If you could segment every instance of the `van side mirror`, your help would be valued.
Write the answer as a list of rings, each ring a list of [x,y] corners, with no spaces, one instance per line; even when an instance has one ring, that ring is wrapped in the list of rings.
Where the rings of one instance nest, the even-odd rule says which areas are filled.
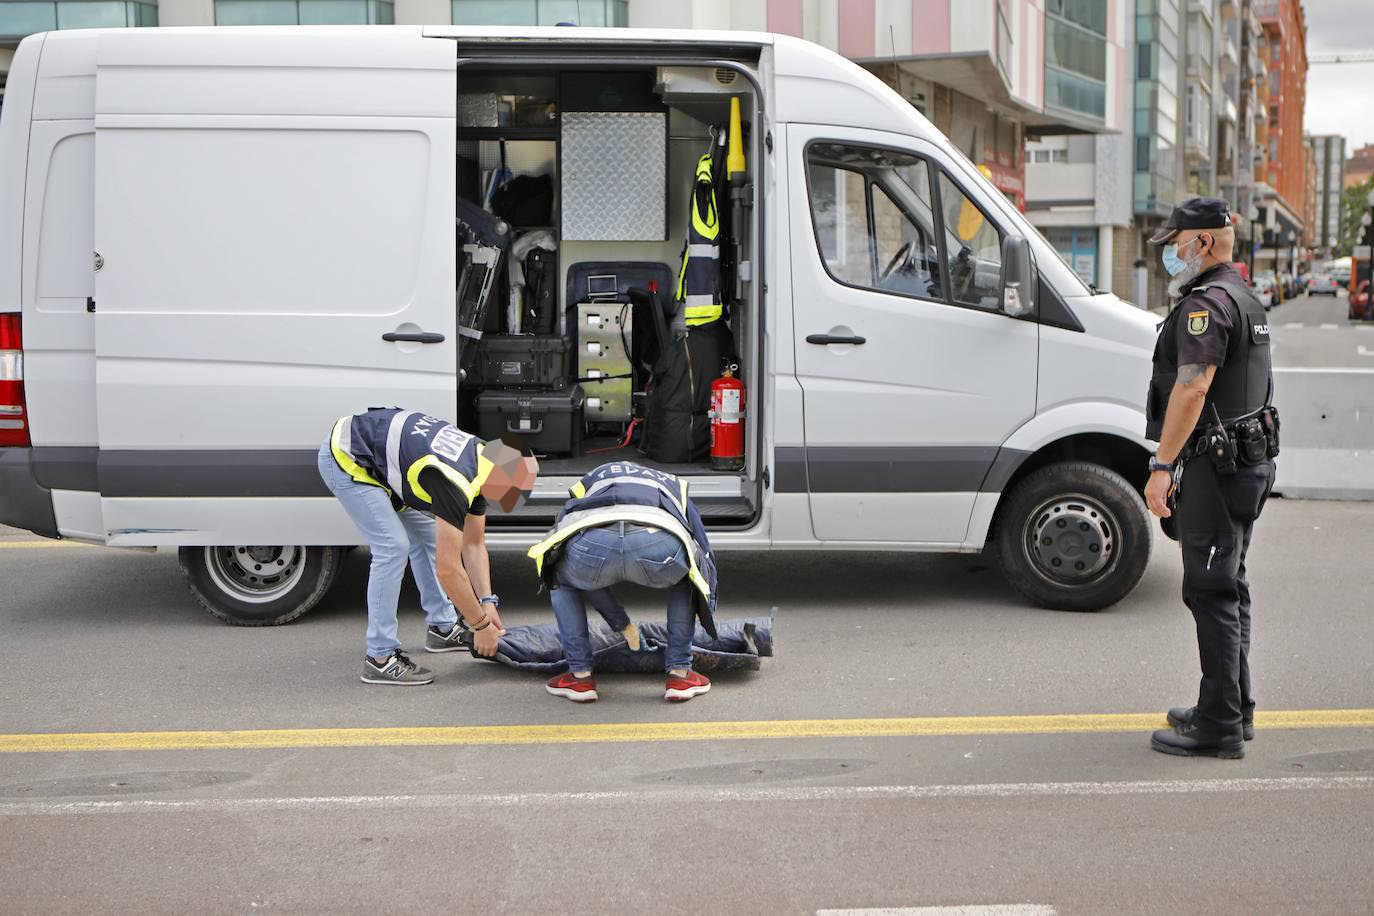
[[[1035,266],[1029,241],[1021,235],[1008,235],[1002,242],[1002,287],[1001,308],[1004,313],[1013,317],[1019,317],[1036,314],[1036,295],[1038,288],[1038,272]]]

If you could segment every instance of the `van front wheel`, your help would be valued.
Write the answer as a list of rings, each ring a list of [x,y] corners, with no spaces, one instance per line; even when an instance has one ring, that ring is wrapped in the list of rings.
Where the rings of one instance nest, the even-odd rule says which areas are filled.
[[[1142,499],[1126,479],[1106,467],[1086,462],[1067,462],[1050,465],[1030,474],[1009,494],[999,512],[994,541],[1001,568],[1012,587],[1040,606],[1071,611],[1096,611],[1116,603],[1132,591],[1145,571],[1152,549],[1152,534],[1148,512]]]
[[[340,564],[341,550],[335,547],[269,546],[207,546],[179,548],[179,559],[191,590],[199,603],[218,619],[237,626],[263,626],[284,624],[299,617],[318,603],[333,583]]]

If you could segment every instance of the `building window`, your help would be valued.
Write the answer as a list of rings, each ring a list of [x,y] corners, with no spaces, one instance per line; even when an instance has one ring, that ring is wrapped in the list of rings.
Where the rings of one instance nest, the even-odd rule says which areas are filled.
[[[1051,161],[1055,163],[1068,163],[1068,152],[1067,148],[1059,148],[1051,151]]]
[[[394,24],[394,4],[388,0],[215,0],[215,23],[221,26],[278,25],[327,25]]]
[[[1059,17],[1097,33],[1105,37],[1107,26],[1107,0],[1047,0],[1046,12]]]
[[[33,2],[22,0],[18,2],[0,2],[0,37],[17,38],[36,33],[58,29],[97,28],[152,27],[158,24],[156,4],[151,2],[127,2],[123,0],[59,0],[55,2]]]
[[[552,26],[564,21],[587,27],[624,27],[628,25],[628,0],[452,0],[452,18],[455,25],[471,25]]]
[[[1085,283],[1092,284],[1096,283],[1097,231],[1096,227],[1052,227],[1044,230],[1045,236],[1066,263]]]

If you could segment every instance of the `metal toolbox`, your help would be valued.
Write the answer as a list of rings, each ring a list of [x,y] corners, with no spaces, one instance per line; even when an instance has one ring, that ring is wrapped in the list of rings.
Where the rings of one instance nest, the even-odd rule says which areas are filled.
[[[633,308],[628,302],[606,301],[585,301],[577,304],[577,375],[586,395],[584,414],[587,422],[628,422],[632,415],[632,364],[627,349],[633,338]]]

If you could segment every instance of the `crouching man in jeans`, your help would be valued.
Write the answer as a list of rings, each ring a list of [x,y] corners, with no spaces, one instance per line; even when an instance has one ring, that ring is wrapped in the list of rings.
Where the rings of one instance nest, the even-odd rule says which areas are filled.
[[[615,583],[626,582],[667,590],[666,701],[686,701],[711,689],[709,679],[691,670],[691,647],[697,616],[705,630],[714,638],[717,577],[710,546],[700,515],[688,499],[686,483],[671,475],[626,462],[603,464],[571,488],[570,497],[548,537],[529,551],[545,586],[549,588],[568,671],[548,681],[547,692],[580,703],[598,699],[585,604],[588,600],[614,629],[621,631],[632,649],[638,649],[638,632],[610,590]]]

